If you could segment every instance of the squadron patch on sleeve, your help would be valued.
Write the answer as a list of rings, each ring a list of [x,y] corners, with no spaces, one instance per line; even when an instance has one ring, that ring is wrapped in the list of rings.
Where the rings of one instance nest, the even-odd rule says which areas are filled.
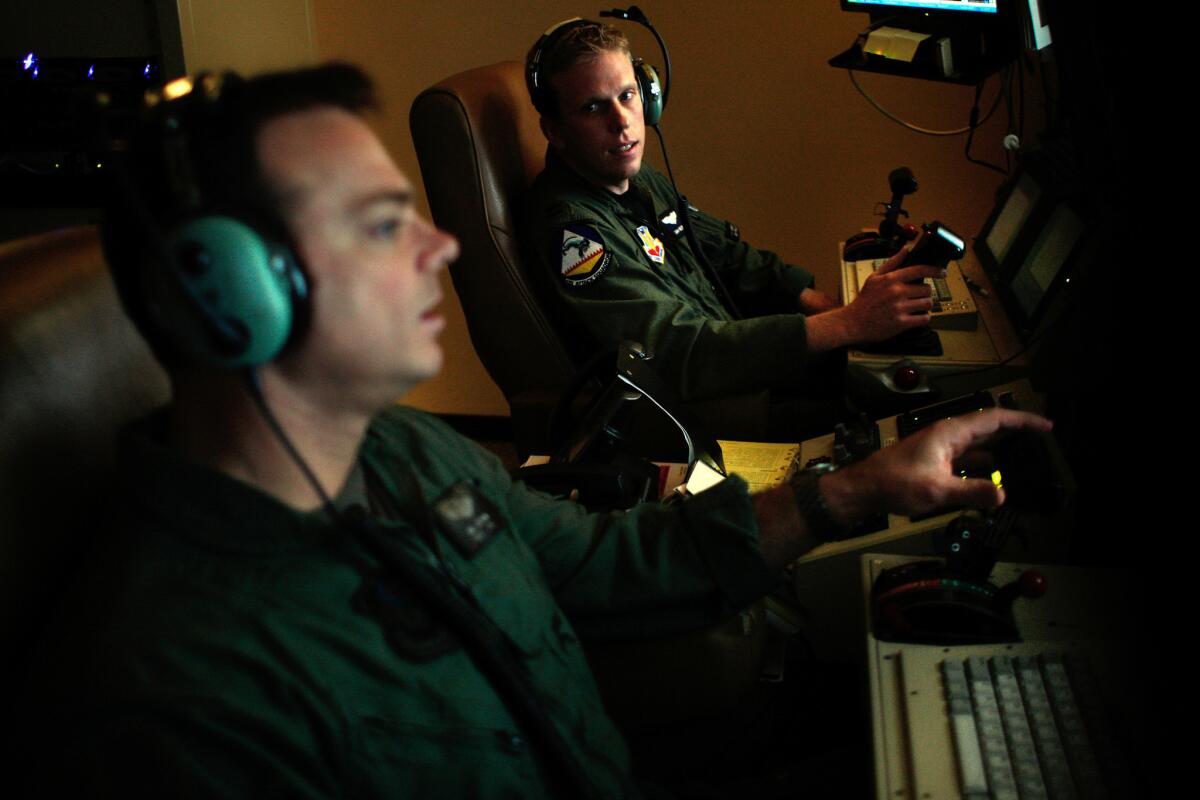
[[[642,248],[650,259],[654,262],[661,265],[665,263],[665,250],[661,241],[652,234],[647,226],[640,226],[635,230],[642,243]]]
[[[560,262],[561,275],[569,285],[584,285],[594,281],[603,275],[611,260],[611,255],[602,237],[592,226],[581,223],[574,223],[564,227],[562,232]]]

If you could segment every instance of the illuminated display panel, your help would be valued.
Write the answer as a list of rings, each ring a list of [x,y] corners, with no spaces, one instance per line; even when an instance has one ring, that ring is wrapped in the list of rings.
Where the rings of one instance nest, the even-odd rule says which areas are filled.
[[[842,0],[844,9],[864,11],[889,8],[939,12],[975,12],[993,14],[998,12],[998,0]]]

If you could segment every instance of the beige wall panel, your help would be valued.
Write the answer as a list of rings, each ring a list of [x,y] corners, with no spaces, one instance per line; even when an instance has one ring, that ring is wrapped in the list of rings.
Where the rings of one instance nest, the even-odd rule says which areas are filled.
[[[313,62],[316,50],[311,3],[307,0],[177,0],[187,72],[233,70],[249,73],[292,67]]]

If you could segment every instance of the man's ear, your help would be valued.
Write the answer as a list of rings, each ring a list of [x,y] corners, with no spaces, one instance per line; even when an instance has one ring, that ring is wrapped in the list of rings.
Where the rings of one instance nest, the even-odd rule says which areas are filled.
[[[556,149],[561,149],[563,141],[559,122],[544,114],[539,117],[540,127],[547,141]]]

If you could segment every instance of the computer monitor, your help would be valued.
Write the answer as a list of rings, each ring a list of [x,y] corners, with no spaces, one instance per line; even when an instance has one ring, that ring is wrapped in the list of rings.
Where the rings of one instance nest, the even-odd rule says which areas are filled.
[[[1040,324],[1053,299],[1070,280],[1074,262],[1086,237],[1086,225],[1073,200],[1072,192],[1065,190],[1070,181],[1037,158],[1029,157],[1005,187],[996,206],[973,243],[975,253],[1000,295],[1015,330],[1026,342]]]
[[[1048,15],[1043,8],[1043,0],[1026,0],[1025,6],[1027,10],[1028,25],[1026,31],[1026,48],[1032,50],[1043,50],[1052,43],[1052,38]]]
[[[887,71],[940,80],[975,83],[1010,62],[1016,54],[1022,40],[1014,9],[1014,0],[839,0],[842,11],[868,13],[872,28],[898,29],[927,36],[911,61],[912,66],[893,63]],[[876,57],[880,51],[864,47],[864,51]],[[843,65],[858,69],[863,64],[851,63]]]
[[[889,12],[935,14],[977,13],[993,15],[998,13],[1000,0],[841,0],[842,10],[865,12]]]

